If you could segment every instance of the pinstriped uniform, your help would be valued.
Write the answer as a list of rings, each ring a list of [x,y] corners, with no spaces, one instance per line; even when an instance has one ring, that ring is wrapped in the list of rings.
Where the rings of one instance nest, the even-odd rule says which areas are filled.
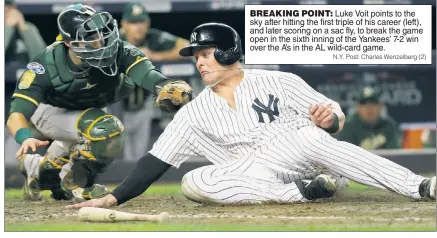
[[[206,87],[195,99],[178,112],[154,145],[150,153],[160,159],[178,168],[181,164],[192,156],[204,156],[214,164],[195,169],[186,174],[182,181],[182,188],[187,198],[200,202],[227,203],[247,203],[270,202],[290,203],[305,200],[293,182],[297,179],[311,179],[322,173],[345,177],[361,183],[393,191],[412,198],[420,198],[417,187],[424,178],[386,159],[368,152],[354,145],[336,140],[323,130],[314,125],[309,118],[309,105],[314,104],[332,103],[333,101],[311,88],[303,79],[291,73],[260,70],[245,70],[243,79],[236,88],[234,94],[236,110],[229,107],[225,100]]]

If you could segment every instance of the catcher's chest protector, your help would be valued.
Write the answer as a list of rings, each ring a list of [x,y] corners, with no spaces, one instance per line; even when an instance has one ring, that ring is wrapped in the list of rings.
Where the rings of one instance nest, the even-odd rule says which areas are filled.
[[[60,93],[71,93],[71,89],[79,87],[88,81],[88,78],[86,74],[82,75],[75,79],[75,75],[71,73],[68,67],[68,63],[66,57],[66,52],[62,45],[62,42],[56,42],[46,51],[45,56],[46,67],[51,79],[51,81],[56,91]]]
[[[66,51],[62,42],[52,44],[45,53],[45,64],[56,94],[49,98],[53,101],[63,101],[67,100],[71,103],[88,105],[92,105],[93,102],[96,107],[103,107],[110,103],[115,102],[128,95],[134,90],[135,86],[132,80],[123,74],[118,74],[114,76],[108,76],[93,68],[82,74],[73,74],[68,66]]]

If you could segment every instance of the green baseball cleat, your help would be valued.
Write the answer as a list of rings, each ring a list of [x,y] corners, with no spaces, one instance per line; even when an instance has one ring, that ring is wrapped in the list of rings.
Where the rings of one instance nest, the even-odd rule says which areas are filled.
[[[110,194],[111,191],[105,186],[104,185],[94,184],[93,186],[85,189],[84,190],[82,194],[83,197],[88,200],[90,199],[94,199],[103,197],[109,194]]]
[[[91,187],[85,188],[77,188],[72,190],[71,192],[74,198],[81,200],[89,200],[103,197],[111,193],[110,192],[110,191],[106,186],[97,184],[93,184]]]

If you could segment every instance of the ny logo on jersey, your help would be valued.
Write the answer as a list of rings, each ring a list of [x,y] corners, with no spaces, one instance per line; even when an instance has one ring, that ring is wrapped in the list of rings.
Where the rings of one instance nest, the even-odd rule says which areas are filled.
[[[268,105],[266,106],[260,102],[258,98],[254,99],[254,104],[252,104],[252,108],[257,112],[259,120],[260,123],[264,123],[263,113],[267,114],[271,123],[272,121],[276,120],[274,116],[279,116],[278,104],[279,98],[276,97],[270,94],[269,93],[269,98]]]

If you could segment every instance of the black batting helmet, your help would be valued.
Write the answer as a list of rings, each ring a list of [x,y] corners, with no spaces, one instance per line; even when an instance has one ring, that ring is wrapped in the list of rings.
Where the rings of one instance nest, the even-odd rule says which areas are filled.
[[[193,56],[193,51],[195,48],[214,47],[216,48],[214,54],[215,59],[221,64],[226,65],[230,65],[240,60],[240,63],[243,57],[241,44],[241,40],[237,32],[231,27],[225,24],[219,23],[206,23],[195,27],[191,34],[190,41],[190,46],[184,48],[179,51],[180,56]]]

